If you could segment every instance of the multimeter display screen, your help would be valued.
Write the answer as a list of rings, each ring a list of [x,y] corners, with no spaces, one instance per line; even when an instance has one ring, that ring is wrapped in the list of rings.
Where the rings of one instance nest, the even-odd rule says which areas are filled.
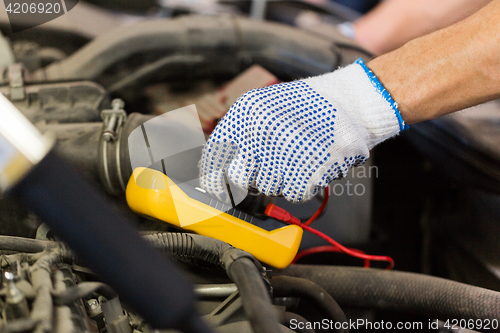
[[[185,183],[176,183],[177,186],[187,195],[191,198],[203,203],[218,210],[259,227],[265,230],[270,231],[280,228],[287,225],[282,222],[271,218],[264,220],[259,219],[235,208],[230,204],[220,201],[199,187],[193,187]]]

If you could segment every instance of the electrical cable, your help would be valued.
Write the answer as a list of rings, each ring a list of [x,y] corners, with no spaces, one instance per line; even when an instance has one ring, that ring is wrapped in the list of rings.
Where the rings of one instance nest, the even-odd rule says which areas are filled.
[[[270,203],[265,210],[265,214],[268,216],[290,224],[294,224],[299,226],[305,230],[323,239],[332,245],[336,247],[342,252],[357,258],[370,260],[371,261],[385,261],[389,262],[387,269],[389,270],[394,267],[394,261],[391,257],[387,256],[369,255],[360,253],[345,247],[327,235],[303,223],[297,218],[284,209],[275,205]]]
[[[297,261],[303,257],[310,255],[319,253],[332,252],[343,253],[340,249],[334,246],[319,246],[315,247],[309,248],[308,249],[298,252],[297,254],[291,263],[291,264],[295,264]],[[364,267],[369,269],[370,265],[370,260],[366,259],[364,259]],[[366,253],[360,250],[352,248],[350,248],[351,250],[362,254],[366,254]]]
[[[313,215],[312,217],[307,220],[304,224],[307,225],[309,225],[313,223],[323,212],[328,202],[330,194],[330,189],[328,185],[324,190],[325,191],[324,194],[323,202],[322,203],[318,209]]]

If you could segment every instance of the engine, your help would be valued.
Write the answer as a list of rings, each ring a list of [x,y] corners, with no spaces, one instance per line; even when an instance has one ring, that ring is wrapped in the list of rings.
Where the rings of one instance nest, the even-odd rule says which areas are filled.
[[[400,137],[376,148],[368,162],[303,205],[293,205],[281,199],[250,193],[228,210],[223,238],[201,228],[194,230],[182,224],[166,223],[161,214],[169,209],[163,200],[156,215],[131,203],[134,172],[130,136],[160,116],[194,104],[197,108],[202,136],[206,139],[231,104],[246,90],[325,73],[371,55],[328,24],[307,30],[287,24],[303,7],[285,2],[270,3],[270,21],[258,22],[244,17],[247,6],[222,4],[216,9],[238,15],[198,15],[185,8],[169,11],[168,18],[146,19],[92,36],[48,25],[4,36],[0,44],[5,46],[0,91],[37,129],[55,140],[51,160],[18,185],[22,188],[0,199],[0,242],[2,279],[0,332],[109,332],[113,333],[184,332],[339,332],[401,329],[452,332],[462,329],[499,330],[500,300],[497,261],[499,250],[494,231],[499,229],[498,195],[499,191],[498,127],[477,118],[467,118],[467,112],[416,126]],[[289,262],[273,261],[274,248],[264,248],[278,228],[291,228],[267,215],[270,205],[278,206],[301,221],[314,221],[314,233],[296,226],[297,238]],[[151,167],[162,177],[196,179],[201,146],[186,153],[179,153]],[[326,13],[315,7],[307,8],[340,21],[352,14],[335,8]],[[178,186],[191,199],[203,202],[201,189]],[[187,132],[177,134],[173,125],[169,141],[182,141]],[[453,162],[452,170],[440,170],[443,157]],[[205,210],[222,209],[210,199]],[[497,101],[480,107],[498,110]],[[190,205],[185,212],[194,215],[197,206]],[[291,231],[275,242],[285,244]],[[135,200],[145,200],[146,192],[140,192]],[[67,181],[60,185],[53,173]],[[1,31],[9,31],[4,21]]]

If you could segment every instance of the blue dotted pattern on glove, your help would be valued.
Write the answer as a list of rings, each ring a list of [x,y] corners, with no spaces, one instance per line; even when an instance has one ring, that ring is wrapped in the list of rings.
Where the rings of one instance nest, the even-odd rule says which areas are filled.
[[[200,166],[201,172],[201,185],[209,192],[220,196],[225,190],[223,171],[236,184],[244,188],[254,188],[267,195],[284,195],[289,201],[298,202],[315,194],[318,186],[326,187],[331,180],[347,176],[349,167],[363,163],[367,157],[359,155],[332,161],[330,152],[335,142],[334,134],[336,111],[332,104],[302,81],[295,81],[249,91],[239,98],[214,130],[204,150]],[[311,184],[312,176],[316,176],[316,184]]]

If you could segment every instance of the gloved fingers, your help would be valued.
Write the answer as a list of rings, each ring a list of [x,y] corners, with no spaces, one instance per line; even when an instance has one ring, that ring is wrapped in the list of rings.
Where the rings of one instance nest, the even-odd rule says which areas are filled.
[[[255,184],[255,180],[259,171],[260,161],[256,158],[248,154],[238,154],[231,162],[228,169],[227,174],[229,178],[233,183],[241,188],[246,189],[258,189]]]
[[[283,178],[280,171],[277,166],[273,168],[274,167],[269,167],[263,166],[259,171],[255,180],[255,185],[260,192],[266,195],[271,196],[278,196],[282,194]]]
[[[317,189],[321,187],[324,188],[329,185],[329,183],[335,180],[339,180],[347,177],[351,167],[359,166],[365,163],[369,156],[364,156],[360,154],[349,157],[346,157],[342,159],[331,161],[327,164],[321,167],[315,172],[310,181],[311,184],[316,185]],[[307,195],[303,196],[307,198]]]
[[[225,175],[229,166],[232,161],[238,154],[238,146],[232,144],[226,140],[221,141],[209,141],[204,148],[200,165],[200,183],[201,187],[211,194],[216,196],[219,200],[226,201],[228,200],[229,196],[227,192],[227,184]]]
[[[305,182],[285,182],[281,193],[285,199],[294,203],[302,203],[307,201],[314,197],[318,191],[318,187],[309,183],[304,181]]]

